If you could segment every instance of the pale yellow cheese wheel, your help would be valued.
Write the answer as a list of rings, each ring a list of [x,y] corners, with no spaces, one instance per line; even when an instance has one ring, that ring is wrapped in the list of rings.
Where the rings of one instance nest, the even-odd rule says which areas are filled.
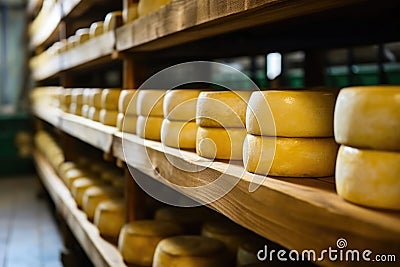
[[[146,139],[158,141],[162,140],[161,139],[161,126],[163,121],[163,117],[152,117],[138,116],[137,120],[137,124],[136,133],[139,137]]]
[[[89,220],[93,220],[96,208],[102,201],[122,196],[122,192],[111,186],[91,186],[91,187],[86,190],[85,190],[84,194],[82,198],[82,206],[83,210],[86,214]]]
[[[171,121],[167,119],[164,119],[161,129],[161,142],[167,146],[184,149],[196,149],[196,138],[198,126],[195,122],[191,122]]]
[[[102,91],[101,102],[101,106],[104,110],[105,109],[116,111],[118,110],[118,104],[121,91],[120,89],[103,89]]]
[[[246,136],[246,129],[242,128],[211,128],[199,127],[196,138],[196,150],[197,154],[203,157],[214,159],[237,160],[242,160],[243,142]]]
[[[69,170],[77,168],[77,164],[74,162],[70,161],[66,161],[60,165],[58,169],[58,173],[61,179],[64,180],[65,178],[65,173]]]
[[[255,135],[291,137],[329,137],[333,136],[333,119],[334,109],[337,93],[332,90],[319,91],[303,90],[294,90],[274,91],[258,91],[253,93],[248,104],[246,116],[246,126],[248,133]]]
[[[94,217],[94,223],[99,230],[100,234],[108,239],[113,241],[117,241],[121,229],[125,223],[125,205],[126,207],[125,199],[121,198],[113,198],[115,199],[106,200],[102,202],[97,206]]]
[[[65,89],[64,92],[59,95],[59,100],[62,105],[69,106],[71,102],[71,89]]]
[[[338,147],[333,138],[301,138],[267,137],[247,135],[243,149],[243,159],[246,169],[250,172],[265,175],[284,177],[325,177],[334,175],[335,163]]]
[[[83,95],[82,98],[82,105],[90,105],[90,100],[92,89],[86,88],[87,89],[83,89],[82,94]]]
[[[89,109],[88,114],[88,119],[90,119],[94,121],[100,121],[100,109],[99,109],[95,107],[91,106]]]
[[[79,178],[87,177],[88,176],[88,172],[84,170],[76,168],[74,168],[65,172],[64,177],[64,181],[68,188],[71,189],[71,188],[73,181]]]
[[[225,256],[226,250],[225,246],[221,241],[203,236],[179,236],[163,239],[157,246],[154,257],[153,267],[177,267],[181,266],[200,267],[213,267],[230,266]]]
[[[67,50],[70,50],[78,46],[79,44],[79,40],[78,36],[74,35],[73,35],[67,38]]]
[[[202,90],[192,90],[187,89],[183,90],[168,90],[164,98],[163,109],[164,117],[170,120],[175,121],[194,121],[196,118],[196,113],[197,99],[201,91]]]
[[[354,147],[382,150],[400,151],[400,86],[368,86],[364,87],[355,87],[342,89],[339,94],[336,105],[334,122],[335,138],[338,143]]]
[[[88,105],[83,105],[81,108],[81,116],[86,117],[84,118],[88,118],[90,106]]]
[[[91,91],[89,99],[89,105],[99,109],[102,108],[102,90],[98,89],[91,89]]]
[[[104,30],[104,23],[102,21],[98,21],[91,24],[90,29],[90,38],[94,38],[103,34]]]
[[[147,14],[157,10],[158,9],[162,6],[163,6],[172,1],[170,0],[141,0],[140,2],[139,0],[138,11],[138,15],[141,16],[147,15]]]
[[[114,110],[101,109],[100,112],[100,117],[99,119],[102,124],[112,126],[116,126],[117,120],[118,112]]]
[[[245,124],[247,104],[252,92],[250,91],[213,91],[209,92],[201,92],[197,101],[196,120],[197,124],[203,127],[225,127],[223,128],[238,127],[245,128]]]
[[[82,204],[83,196],[85,191],[92,186],[95,186],[104,185],[104,183],[102,180],[96,179],[92,177],[83,177],[77,179],[73,181],[71,188],[71,194],[76,202],[78,207],[82,208]]]
[[[124,116],[124,114],[122,113],[118,113],[117,122],[117,128],[121,131],[123,132],[135,134],[136,133],[137,123],[137,116]]]
[[[72,89],[71,92],[71,103],[74,103],[78,105],[79,106],[81,106],[83,103],[83,90],[81,89]]]
[[[115,11],[107,14],[104,21],[104,25],[103,28],[104,32],[107,32],[115,30],[118,27],[123,25],[122,12],[123,11]]]
[[[75,34],[77,37],[78,35],[79,43],[80,45],[84,44],[86,42],[90,39],[90,29],[88,28],[81,28],[83,29],[78,29]]]
[[[398,152],[358,149],[345,146],[341,146],[338,154],[336,166],[336,187],[338,195],[351,202],[369,207],[400,210],[400,153]]]
[[[69,109],[69,113],[80,116],[82,115],[82,106],[79,105],[75,103],[71,103]]]
[[[165,90],[140,90],[138,91],[137,102],[137,112],[139,115],[146,116],[150,116],[163,117],[163,104],[164,96],[166,92]]]
[[[124,7],[122,17],[123,15],[123,22],[126,23],[130,22],[138,18],[138,4],[136,3],[129,3],[129,5],[125,7],[124,5]]]
[[[134,264],[142,266],[152,266],[154,253],[157,245],[163,239],[168,237],[182,234],[183,230],[176,224],[171,222],[144,220],[141,221],[137,221],[124,225],[120,233],[118,244],[119,251],[120,251],[124,260],[125,261],[130,264]]]
[[[120,113],[131,115],[137,115],[137,97],[135,97],[138,91],[136,90],[122,90],[120,94],[118,105],[118,110]]]

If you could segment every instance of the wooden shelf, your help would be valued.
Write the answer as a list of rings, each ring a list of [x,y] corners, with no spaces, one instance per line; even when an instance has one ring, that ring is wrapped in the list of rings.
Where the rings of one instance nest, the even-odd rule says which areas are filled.
[[[34,154],[34,159],[38,174],[45,187],[49,193],[58,211],[62,216],[84,250],[95,266],[104,267],[108,266],[117,267],[126,267],[121,255],[116,247],[102,238],[99,234],[99,232],[95,225],[88,221],[86,215],[77,207],[75,202],[70,193],[45,158],[37,151]]]
[[[32,113],[37,117],[47,122],[57,128],[59,128],[61,123],[61,119],[62,111],[56,108],[45,108],[38,106],[33,106],[32,109]]]

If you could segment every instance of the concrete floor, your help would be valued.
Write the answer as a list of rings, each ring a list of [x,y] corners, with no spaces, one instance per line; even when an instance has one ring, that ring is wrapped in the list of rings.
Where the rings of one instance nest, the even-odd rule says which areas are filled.
[[[0,177],[0,267],[57,267],[62,266],[60,258],[60,253],[63,247],[61,237],[59,233],[53,216],[50,211],[49,205],[45,198],[39,198],[40,186],[38,178],[33,177],[18,177],[8,178]]]

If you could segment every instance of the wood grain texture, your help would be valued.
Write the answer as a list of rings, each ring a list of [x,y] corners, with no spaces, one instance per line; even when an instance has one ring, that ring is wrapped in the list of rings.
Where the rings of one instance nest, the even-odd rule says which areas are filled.
[[[240,178],[239,182],[230,192],[220,199],[209,205],[239,224],[269,239],[291,249],[314,249],[318,252],[329,247],[336,248],[336,241],[340,238],[345,238],[351,248],[363,250],[367,248],[376,253],[397,254],[400,243],[400,213],[368,209],[345,202],[335,192],[331,179],[321,179],[267,178],[257,190],[251,193],[248,189],[254,176],[243,170],[243,166],[237,165],[229,166],[225,163],[198,159],[194,153],[188,152],[180,152],[175,149],[164,149],[160,143],[141,139],[132,135],[124,134],[124,149],[134,152],[135,156],[126,160],[122,147],[122,133],[116,133],[121,139],[113,142],[113,151],[118,158],[125,160],[132,166],[154,179],[164,182],[160,175],[169,182],[183,186],[198,186],[210,183],[223,174],[233,180]],[[223,188],[216,187],[208,192],[189,196],[195,199],[205,201]],[[185,164],[201,171],[192,173],[183,171],[175,164]],[[358,262],[345,262],[342,266],[357,266]],[[326,261],[320,263],[326,266],[336,266],[334,262]],[[183,188],[181,192],[186,193]]]
[[[74,200],[65,186],[46,160],[39,153],[35,152],[34,157],[39,175],[44,185],[48,191],[55,204],[57,209],[88,256],[96,266],[102,267],[105,266],[121,267],[126,266],[117,248],[100,237],[98,230],[94,225],[87,220],[86,216],[82,211],[78,209]]]

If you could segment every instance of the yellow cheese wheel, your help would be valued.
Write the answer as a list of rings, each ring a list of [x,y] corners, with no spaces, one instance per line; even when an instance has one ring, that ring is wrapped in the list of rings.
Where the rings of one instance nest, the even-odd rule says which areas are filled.
[[[121,229],[125,223],[125,199],[121,198],[116,198],[101,202],[97,207],[95,212],[94,219],[94,223],[99,230],[100,234],[107,239],[111,241],[116,243]]]
[[[107,32],[115,30],[118,27],[123,25],[122,12],[123,11],[115,11],[107,14],[104,21],[104,24],[103,29],[104,27],[104,32]]]
[[[196,113],[197,99],[201,91],[199,90],[191,90],[185,89],[187,90],[168,90],[164,98],[163,109],[164,117],[170,120],[175,121],[194,121],[196,117]]]
[[[369,86],[365,87],[357,87],[342,89],[339,94],[336,105],[334,122],[335,138],[338,143],[354,147],[382,150],[400,151],[400,86]]]
[[[203,157],[229,160],[241,160],[242,158],[243,142],[246,136],[246,129],[242,128],[211,128],[199,127],[198,130],[196,140],[196,150],[197,154]]]
[[[82,94],[83,95],[82,98],[82,105],[90,105],[90,96],[92,91],[91,90],[93,89],[90,89],[86,88],[88,89],[83,89]]]
[[[83,29],[78,29],[75,34],[77,37],[78,35],[79,43],[80,45],[84,44],[86,42],[90,39],[90,29],[88,28],[81,28]]]
[[[69,109],[69,113],[80,116],[82,115],[82,106],[79,106],[79,105],[75,103],[71,103]]]
[[[94,38],[103,34],[104,30],[104,23],[102,21],[98,21],[91,24],[90,29],[90,38]]]
[[[164,96],[166,92],[165,90],[140,90],[138,91],[137,100],[137,112],[139,115],[146,116],[150,116],[163,117],[163,102]]]
[[[83,177],[77,179],[73,181],[71,188],[71,193],[76,202],[78,207],[82,207],[83,196],[86,190],[91,187],[93,186],[97,186],[104,185],[104,183],[102,180],[96,179],[92,177]]]
[[[118,106],[119,98],[121,91],[120,89],[103,89],[102,91],[101,102],[101,106],[104,110],[105,109],[116,111],[118,110]]]
[[[225,257],[226,250],[224,245],[221,241],[203,236],[178,236],[164,239],[157,246],[154,257],[153,267],[189,266],[192,267],[213,267],[230,266]]]
[[[67,38],[67,50],[70,50],[78,46],[79,44],[79,40],[78,36],[74,35],[73,35]]]
[[[138,10],[138,14],[139,16],[143,16],[156,10],[172,1],[173,0],[141,0],[140,2],[139,0]]]
[[[399,177],[400,171],[400,153],[398,152],[358,149],[345,146],[341,146],[338,154],[336,168],[336,186],[338,194],[345,199],[354,203],[370,207],[387,209],[400,210],[400,181]]]
[[[88,172],[77,168],[73,168],[75,169],[71,169],[65,172],[64,179],[64,181],[68,188],[71,189],[71,188],[73,181],[79,178],[87,177],[88,176]]]
[[[70,161],[66,161],[60,165],[58,169],[58,173],[61,179],[64,180],[65,178],[65,173],[69,170],[77,168],[77,164],[74,162]]]
[[[124,114],[123,113],[119,113],[117,119],[117,128],[121,131],[134,134],[136,133],[137,123],[137,116],[124,116]]]
[[[86,117],[84,118],[88,118],[90,106],[88,105],[83,105],[81,108],[81,116]]]
[[[89,99],[89,105],[99,109],[102,108],[102,90],[98,89],[91,89],[91,93]]]
[[[80,106],[83,104],[83,90],[81,89],[75,89],[71,90],[71,103],[74,103]]]
[[[137,120],[137,124],[136,133],[139,137],[146,139],[160,141],[161,139],[161,126],[163,122],[163,118],[161,117],[152,117],[138,116]]]
[[[246,169],[250,172],[266,175],[284,177],[325,177],[334,175],[335,163],[338,147],[333,138],[301,138],[267,137],[247,135],[244,145],[243,152],[243,159]]]
[[[157,245],[163,239],[168,237],[182,234],[183,230],[178,225],[171,222],[167,222],[146,220],[137,221],[124,225],[119,236],[118,247],[124,260],[125,261],[130,264],[134,264],[142,266],[152,266],[154,253]]]
[[[130,22],[138,18],[138,4],[136,3],[129,3],[129,5],[125,6],[124,7],[122,17],[123,15],[123,22],[126,23]]]
[[[71,102],[71,96],[72,94],[71,89],[65,89],[64,92],[59,95],[60,96],[59,100],[62,105],[69,106]]]
[[[331,90],[320,91],[300,90],[286,90],[284,91],[258,91],[253,93],[248,104],[246,116],[246,127],[249,133],[255,135],[290,137],[329,137],[333,136],[333,119],[334,109],[337,93]]]
[[[100,117],[99,119],[102,124],[112,126],[116,126],[117,120],[118,112],[113,110],[101,109],[100,112]]]
[[[122,192],[111,186],[92,186],[86,190],[85,191],[82,200],[82,206],[83,210],[86,214],[89,220],[93,220],[96,208],[102,201],[107,200],[114,198],[120,197],[122,196]]]
[[[203,127],[222,127],[226,128],[233,127],[240,127],[245,128],[245,123],[247,104],[252,92],[250,91],[214,91],[210,92],[201,92],[197,100],[196,123]]]
[[[196,149],[196,136],[198,127],[195,122],[191,122],[171,121],[167,119],[164,119],[161,129],[161,142],[167,146],[184,149]]]
[[[94,107],[90,107],[88,113],[88,119],[90,119],[94,121],[100,121],[100,110]]]
[[[137,97],[135,97],[138,91],[136,90],[122,90],[120,94],[118,105],[118,110],[120,113],[131,115],[137,115],[137,104],[136,106]],[[129,111],[128,109],[129,106]]]

